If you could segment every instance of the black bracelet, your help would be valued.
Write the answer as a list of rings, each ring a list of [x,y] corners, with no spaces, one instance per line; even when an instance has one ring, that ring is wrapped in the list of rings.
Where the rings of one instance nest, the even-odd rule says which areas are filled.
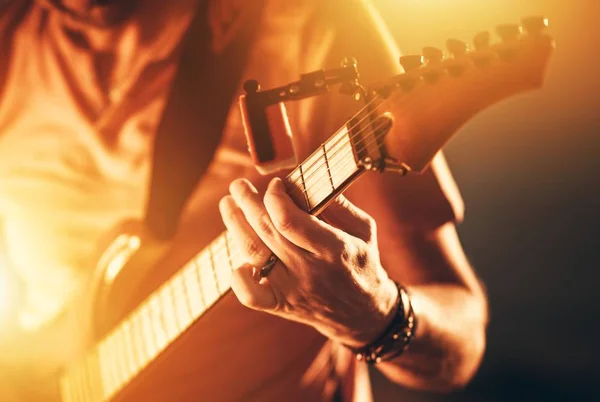
[[[414,334],[416,327],[416,317],[410,301],[409,295],[404,288],[395,281],[398,291],[398,298],[396,308],[396,313],[392,321],[385,330],[382,335],[368,345],[358,349],[350,349],[355,353],[356,359],[360,361],[364,360],[368,364],[372,365],[384,361],[390,360],[402,354],[407,348]]]

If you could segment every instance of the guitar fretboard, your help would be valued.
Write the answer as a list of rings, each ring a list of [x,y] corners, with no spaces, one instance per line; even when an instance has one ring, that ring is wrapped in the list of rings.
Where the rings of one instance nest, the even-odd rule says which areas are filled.
[[[243,257],[228,233],[224,232],[198,254],[143,302],[120,324],[90,350],[86,356],[67,370],[61,379],[61,391],[64,402],[96,402],[109,400],[147,366],[229,290],[232,270],[244,263]],[[286,177],[285,183],[289,193],[299,207],[310,213],[317,213],[333,198],[338,194],[362,171],[357,162],[356,138],[364,131],[360,124],[353,124],[350,129],[345,127],[337,132]]]

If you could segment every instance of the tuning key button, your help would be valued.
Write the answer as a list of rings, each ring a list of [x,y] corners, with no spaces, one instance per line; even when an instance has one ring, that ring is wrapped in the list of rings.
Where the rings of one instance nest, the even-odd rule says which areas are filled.
[[[260,89],[260,84],[255,80],[248,80],[244,82],[243,87],[244,91],[248,94],[253,94],[259,91]]]
[[[446,45],[451,55],[456,58],[457,57],[464,55],[468,50],[468,46],[465,42],[455,39],[449,39],[446,43]]]
[[[489,48],[491,40],[491,36],[489,32],[488,31],[484,31],[477,34],[474,38],[473,43],[476,50],[483,50]]]
[[[444,52],[440,49],[433,47],[425,47],[422,52],[424,57],[430,65],[436,64],[440,63],[443,59],[444,55]]]
[[[518,38],[522,31],[521,26],[516,24],[504,24],[497,26],[496,31],[501,38],[505,41],[510,41]]]
[[[419,55],[409,55],[405,56],[401,56],[399,61],[402,67],[404,68],[405,72],[407,72],[420,68],[424,63],[424,61],[423,56]]]
[[[533,16],[531,17],[527,17],[522,20],[522,25],[526,32],[530,35],[536,35],[541,34],[544,29],[548,27],[549,23],[548,18],[540,16]]]

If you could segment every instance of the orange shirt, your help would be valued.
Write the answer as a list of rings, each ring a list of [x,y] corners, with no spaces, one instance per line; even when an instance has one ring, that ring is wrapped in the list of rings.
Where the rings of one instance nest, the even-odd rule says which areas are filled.
[[[25,290],[25,302],[19,315],[23,327],[35,329],[59,315],[89,278],[93,263],[91,259],[97,240],[122,218],[141,218],[146,201],[153,134],[163,108],[165,96],[177,65],[178,43],[188,24],[195,0],[146,0],[125,24],[111,30],[93,29],[77,23],[40,3],[16,2],[0,6],[0,75],[0,219],[3,223],[7,257]],[[310,400],[323,400],[330,392],[326,341],[310,328],[244,309],[229,294],[206,320],[201,344],[212,346],[198,358],[211,368],[193,386],[209,400]],[[376,71],[371,45],[345,37],[352,30],[360,38],[361,24],[345,23],[343,11],[335,18],[330,4],[318,6],[318,1],[268,0],[264,19],[243,77],[258,79],[265,88],[297,80],[298,74],[338,64],[340,53],[355,48],[352,55],[367,62],[366,71]],[[267,181],[255,171],[248,154],[237,107],[232,107],[223,139],[213,161],[188,206],[184,226],[196,229],[197,244],[208,241],[223,229],[216,204],[234,178],[247,177],[261,186]],[[461,199],[441,155],[422,178],[407,180],[405,199],[398,199],[403,213],[397,224],[440,224],[454,219],[462,213]],[[301,158],[335,130],[352,112],[341,106],[340,94],[288,105],[297,148]],[[164,385],[172,392],[182,384],[172,379]],[[363,8],[352,3],[349,13]],[[356,401],[369,400],[356,394]]]

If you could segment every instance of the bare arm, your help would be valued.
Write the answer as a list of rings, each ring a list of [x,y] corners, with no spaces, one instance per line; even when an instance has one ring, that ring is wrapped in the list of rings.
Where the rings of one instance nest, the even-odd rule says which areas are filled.
[[[394,313],[393,307],[397,294],[392,278],[409,289],[419,324],[414,340],[407,352],[393,361],[377,365],[392,381],[414,388],[443,391],[462,386],[469,381],[479,365],[485,346],[485,329],[487,322],[487,301],[484,293],[460,246],[454,224],[462,218],[462,200],[440,153],[424,175],[409,177],[371,174],[352,186],[346,195],[352,203],[342,200],[333,204],[324,214],[325,223],[302,212],[284,195],[276,182],[272,182],[265,195],[258,194],[250,183],[236,180],[231,187],[231,195],[221,201],[221,210],[225,224],[246,252],[249,265],[236,270],[232,287],[241,302],[249,307],[308,324],[329,338],[352,347],[368,344],[384,330]],[[344,56],[356,56],[364,83],[388,77],[400,72],[397,60],[398,53],[374,11],[362,0],[335,3],[340,8],[326,10],[321,17],[324,32],[329,24],[336,26],[328,57],[331,68]],[[311,149],[340,126],[357,106],[333,95],[315,100],[313,127],[306,128],[312,133],[320,132],[306,148]],[[253,268],[263,265],[272,250],[283,263],[276,266],[267,280],[256,281]]]
[[[419,321],[416,335],[407,352],[392,362],[376,366],[390,379],[403,385],[423,389],[442,391],[463,386],[469,381],[479,366],[485,347],[485,331],[487,324],[487,298],[478,279],[465,255],[456,232],[455,223],[462,219],[464,204],[442,154],[438,154],[426,172],[421,175],[402,177],[391,174],[371,175],[362,179],[347,191],[348,198],[372,217],[376,223],[382,264],[391,278],[408,288]],[[377,12],[368,1],[352,1],[354,5],[338,24],[336,39],[331,52],[331,64],[343,55],[352,55],[358,59],[362,80],[367,83],[380,80],[401,72],[398,60],[400,53]],[[344,100],[335,103],[339,109],[328,116],[331,128],[341,124],[350,106]],[[321,110],[328,110],[324,104]],[[322,100],[331,104],[332,100]]]
[[[465,257],[453,224],[449,223],[434,231],[409,233],[396,240],[410,246],[405,251],[415,263],[402,267],[387,266],[390,276],[405,284],[411,296],[411,301],[416,312],[418,327],[414,339],[405,353],[391,362],[381,364],[377,367],[392,380],[407,386],[423,389],[445,391],[464,386],[472,377],[479,366],[485,347],[485,331],[487,323],[487,303],[485,295]]]

